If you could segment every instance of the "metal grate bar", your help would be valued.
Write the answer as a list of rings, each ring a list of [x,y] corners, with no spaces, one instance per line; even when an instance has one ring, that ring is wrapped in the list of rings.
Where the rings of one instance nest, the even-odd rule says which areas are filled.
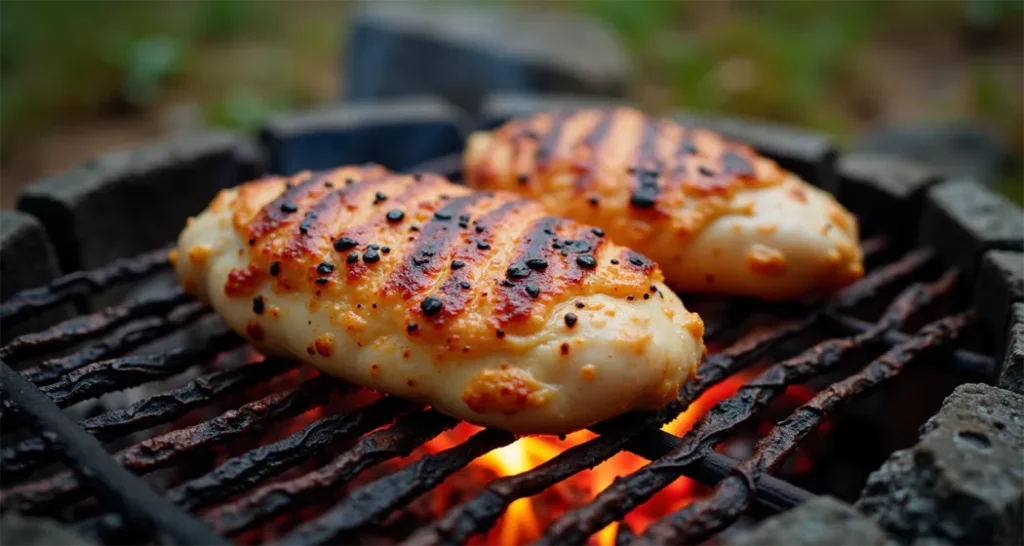
[[[886,293],[900,281],[914,276],[933,259],[933,252],[919,249],[877,269],[805,317],[747,338],[706,360],[699,379],[686,384],[678,400],[661,412],[625,415],[590,428],[604,435],[562,454],[534,470],[494,482],[489,489],[505,495],[499,504],[487,505],[495,520],[513,500],[542,490],[625,449],[653,460],[673,452],[636,473],[629,479],[686,451],[690,444],[712,441],[738,423],[693,439],[692,432],[682,439],[657,430],[658,425],[675,417],[700,393],[742,368],[780,342],[805,331],[825,318],[842,317],[834,312]],[[245,530],[262,520],[307,505],[331,500],[330,494],[370,465],[410,452],[457,421],[426,410],[400,418],[395,425],[362,438],[356,446],[325,467],[293,479],[264,486],[210,512],[207,517],[221,530],[232,534]],[[516,438],[506,431],[484,430],[457,447],[425,457],[405,469],[356,489],[347,501],[294,531],[286,540],[290,542],[327,542],[375,521],[433,487],[483,453],[511,442]],[[288,438],[235,457],[213,471],[170,491],[171,499],[193,509],[223,500],[294,466],[341,435],[347,437],[392,420],[398,414],[421,407],[410,402],[398,402],[404,409],[392,415],[371,413],[368,408],[394,400],[388,397],[352,414],[321,418]],[[145,335],[160,336],[158,320],[140,320],[130,329],[72,356],[52,360],[28,372],[53,383],[44,388],[58,404],[66,405],[177,373],[190,366],[175,360],[181,352],[154,356],[167,359],[163,364],[125,358],[87,363],[131,348],[129,344]],[[178,462],[196,449],[256,431],[272,420],[286,418],[326,402],[329,392],[320,400],[293,403],[277,399],[273,417],[255,417],[256,425],[243,424],[249,417],[239,419],[239,427],[214,427],[190,437],[197,429],[227,416],[230,412],[200,425],[147,440],[115,455],[130,470],[140,474]],[[844,351],[905,341],[897,329],[908,316],[936,296],[927,290],[914,299],[905,291],[877,325],[857,320],[839,325],[860,334],[847,339],[858,346],[826,347],[818,357],[827,359],[825,364],[810,363],[805,373],[794,363],[792,372],[812,374],[838,361]],[[79,340],[110,331],[136,317],[122,317],[128,305],[80,318],[73,329],[62,325],[24,340],[20,338],[0,352],[14,346],[14,355],[66,346],[71,335]],[[84,493],[70,474],[66,473],[0,492],[0,507],[27,507],[29,513],[78,499]],[[685,474],[710,484],[728,476],[738,462],[701,446],[699,455],[685,465]],[[764,473],[753,492],[759,501],[774,497],[777,506],[785,507],[803,499],[808,493]],[[93,431],[99,436],[132,429],[132,424],[169,422],[160,410],[150,408],[143,418],[125,414]],[[83,522],[88,527],[123,535],[132,531],[117,514],[109,514]],[[88,282],[71,291],[56,282],[50,297],[72,298],[102,288]],[[742,391],[731,399],[744,400],[750,414],[735,413],[729,418],[745,420],[767,401]],[[492,525],[490,512],[473,520],[470,530],[458,527],[467,537]],[[767,383],[744,386],[772,398],[781,384]],[[9,456],[2,450],[4,476],[29,450]],[[355,388],[318,376],[282,398],[288,399],[317,380],[332,381],[336,389]],[[88,277],[107,272],[110,285],[114,282],[113,266],[78,276]],[[37,440],[23,443],[42,452],[50,451],[44,442]],[[171,396],[162,402],[174,408],[184,407]],[[901,312],[893,310],[904,297],[911,300]],[[419,418],[430,425],[403,429]],[[123,263],[141,264],[151,253]],[[437,534],[441,542],[462,536]],[[884,241],[873,252],[880,255],[885,249]],[[584,447],[598,450],[592,453],[572,450]],[[233,411],[265,402],[273,395]],[[163,321],[164,332],[177,328]],[[954,278],[948,275],[942,281],[951,286]],[[478,501],[488,492],[451,512]],[[618,481],[598,497],[621,485]],[[105,320],[113,326],[96,325]],[[783,381],[794,379],[783,373]]]
[[[45,361],[39,365],[20,371],[24,377],[38,386],[48,384],[58,380],[61,376],[94,362],[115,358],[158,338],[193,323],[201,317],[209,313],[209,309],[198,303],[193,303],[182,306],[171,312],[168,318],[154,317],[138,321],[130,328],[110,336],[74,354]]]
[[[226,499],[287,470],[341,441],[350,440],[392,421],[403,414],[416,409],[416,403],[388,396],[350,413],[323,417],[284,439],[257,448],[227,460],[211,472],[182,484],[168,491],[167,496],[175,504],[193,512],[200,508]],[[81,522],[82,526],[94,533],[101,533],[105,542],[122,542],[139,539],[129,535],[124,523],[117,514],[107,514],[94,521]]]
[[[24,420],[28,426],[41,431],[43,436],[53,443],[74,471],[105,502],[114,507],[138,527],[151,531],[150,535],[163,535],[180,544],[227,544],[204,524],[191,517],[152,490],[148,485],[131,474],[109,457],[101,444],[67,418],[54,403],[0,360],[0,388],[16,404],[18,417]]]
[[[467,465],[474,459],[490,451],[509,444],[516,440],[516,435],[491,428],[477,433],[461,444],[436,454],[424,456],[401,470],[351,492],[344,501],[327,511],[323,516],[300,526],[282,540],[283,544],[301,545],[335,543],[344,535],[372,522],[438,485],[447,477]]]
[[[947,359],[952,365],[953,371],[964,376],[967,380],[990,381],[994,378],[997,371],[997,363],[992,357],[962,349],[955,349]],[[871,323],[849,316],[836,313],[828,313],[826,318],[844,330],[851,333],[865,331],[871,327]],[[901,345],[914,337],[901,331],[892,330],[885,334],[884,341],[891,346]]]
[[[76,298],[93,294],[117,284],[136,280],[150,275],[169,266],[168,255],[169,247],[145,253],[135,257],[117,260],[104,267],[90,271],[81,271],[72,273],[59,278],[45,286],[19,292],[0,305],[0,325],[7,325],[33,314],[71,301]]]
[[[252,527],[263,521],[291,511],[333,498],[342,486],[367,468],[391,459],[408,456],[413,450],[445,431],[455,426],[458,421],[433,410],[426,410],[400,418],[393,426],[375,432],[363,438],[349,450],[337,457],[328,465],[293,479],[266,485],[235,501],[219,506],[212,510],[205,517],[221,534],[236,534]]]
[[[784,511],[799,505],[813,497],[813,494],[792,484],[769,475],[764,475],[758,481],[757,501],[762,505],[776,512]],[[651,461],[655,460],[677,449],[682,445],[682,439],[663,431],[654,429],[647,431],[627,446],[626,449]],[[710,451],[695,466],[687,470],[687,476],[705,485],[712,486],[729,474],[739,461],[715,451]]]
[[[270,358],[263,362],[250,364],[200,377],[175,390],[149,397],[126,408],[112,411],[81,421],[79,426],[103,442],[156,426],[169,423],[193,409],[204,406],[225,395],[268,380],[296,367],[299,362],[285,359]],[[12,446],[0,448],[0,467],[6,484],[17,483],[27,478],[29,474],[54,461],[57,455],[39,438],[31,438]]]
[[[11,361],[65,348],[108,332],[133,320],[154,315],[162,315],[180,305],[192,300],[191,296],[185,294],[178,288],[171,293],[164,296],[136,300],[119,306],[106,308],[96,312],[71,318],[41,332],[27,334],[14,339],[0,350],[0,357]]]
[[[883,235],[881,236],[876,236],[861,242],[861,249],[866,263],[870,263],[877,259],[887,251],[891,245],[888,237]]]
[[[881,291],[893,286],[899,281],[905,280],[919,271],[933,259],[935,255],[933,250],[926,248],[909,251],[897,260],[886,264],[866,275],[859,281],[845,288],[834,297],[827,306],[825,310],[848,308],[877,296]]]
[[[208,361],[221,351],[240,346],[245,340],[222,327],[222,335],[215,337],[205,349],[179,349],[160,354],[117,358],[86,365],[60,378],[57,382],[44,386],[41,390],[52,398],[60,407],[67,407],[81,401],[102,396],[108,393],[126,389],[152,381],[180,373],[196,363]],[[14,425],[0,413],[0,425],[7,427]],[[0,407],[7,407],[7,401],[0,401]]]
[[[212,338],[207,346],[199,349],[177,349],[165,353],[123,357],[89,364],[62,377],[53,383],[40,389],[53,399],[60,407],[66,407],[76,403],[178,374],[199,363],[205,363],[221,352],[240,346],[244,341],[232,332],[225,332]]]
[[[819,393],[778,424],[768,435],[759,441],[752,456],[737,467],[732,474],[719,483],[711,495],[697,500],[683,509],[652,524],[635,543],[649,545],[658,544],[699,543],[730,524],[749,507],[755,495],[754,479],[771,471],[798,447],[800,441],[825,420],[837,406],[896,376],[911,362],[923,356],[944,350],[956,339],[963,328],[975,321],[973,311],[944,318],[930,324],[909,340],[891,349],[858,373],[832,385]]]
[[[213,444],[225,442],[242,435],[256,433],[272,422],[292,417],[325,403],[332,392],[352,390],[356,387],[341,383],[328,376],[318,376],[305,382],[292,391],[275,393],[227,412],[211,420],[186,428],[172,431],[143,441],[119,452],[115,457],[125,468],[136,473],[150,472],[177,462],[196,450]],[[0,492],[0,509],[7,510],[12,508],[24,513],[40,513],[83,498],[87,494],[70,473],[64,472],[42,480],[27,483]]]
[[[404,414],[417,409],[417,404],[400,398],[386,397],[353,412],[323,417],[284,439],[258,448],[224,462],[221,466],[205,475],[174,488],[168,495],[171,500],[191,511],[241,492],[300,463],[316,453],[321,453],[337,442],[350,440],[376,428],[387,424]]]
[[[913,285],[896,298],[873,329],[853,337],[827,340],[796,356],[773,366],[744,385],[735,395],[720,402],[711,408],[684,437],[681,446],[670,454],[649,464],[627,477],[618,479],[588,504],[567,513],[553,523],[539,543],[552,544],[579,543],[608,524],[620,518],[668,485],[699,461],[730,432],[784,391],[786,387],[837,365],[848,353],[864,350],[878,344],[884,332],[900,326],[916,311],[951,289],[956,277],[950,274],[929,286]]]

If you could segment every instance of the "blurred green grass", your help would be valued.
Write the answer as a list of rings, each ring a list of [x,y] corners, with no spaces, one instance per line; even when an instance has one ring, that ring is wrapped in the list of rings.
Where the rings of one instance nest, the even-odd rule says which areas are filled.
[[[558,9],[583,11],[607,23],[623,39],[637,66],[631,98],[650,110],[684,107],[764,118],[821,129],[848,143],[866,130],[889,122],[969,119],[999,133],[1017,161],[999,187],[1018,203],[1024,202],[1020,158],[1024,153],[1024,100],[1021,89],[1020,54],[1024,46],[1024,3],[998,0],[906,2],[785,0],[680,2],[624,0],[573,0],[557,2],[501,2],[512,9]],[[337,100],[339,54],[344,44],[344,17],[352,2],[278,2],[218,0],[201,2],[65,1],[0,3],[0,153],[6,159],[69,122],[146,113],[173,101],[193,101],[207,124],[250,131],[273,112]],[[961,84],[955,93],[937,94],[911,86],[914,81],[950,75]]]

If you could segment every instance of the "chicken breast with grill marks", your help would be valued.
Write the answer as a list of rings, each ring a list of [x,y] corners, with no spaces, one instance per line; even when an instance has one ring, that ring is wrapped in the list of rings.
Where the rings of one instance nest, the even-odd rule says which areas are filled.
[[[709,131],[684,127],[672,121],[650,118],[631,108],[545,113],[510,122],[494,131],[472,134],[464,158],[464,176],[470,185],[479,189],[514,191],[541,201],[549,213],[600,226],[617,242],[645,253],[661,265],[669,285],[681,291],[743,295],[776,300],[833,292],[864,275],[856,219],[828,194],[812,186],[752,150]]]
[[[632,409],[656,409],[668,403],[691,374],[703,353],[703,325],[662,282],[661,270],[646,257],[611,242],[601,230],[547,215],[540,204],[507,192],[476,192],[435,175],[396,175],[374,165],[256,180],[222,193],[184,229],[172,257],[182,286],[218,311],[227,323],[265,353],[298,358],[347,381],[422,402],[477,424],[523,433],[560,433],[575,430]]]

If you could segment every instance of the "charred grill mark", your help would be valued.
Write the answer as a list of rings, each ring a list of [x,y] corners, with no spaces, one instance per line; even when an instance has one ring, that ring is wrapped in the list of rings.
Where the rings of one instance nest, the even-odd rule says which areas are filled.
[[[258,212],[257,217],[249,223],[247,231],[247,239],[258,241],[267,235],[276,231],[283,226],[296,220],[297,202],[316,190],[324,176],[328,176],[329,172],[313,173],[302,182],[296,185],[286,186],[286,190],[282,194],[266,205]]]
[[[560,218],[544,216],[534,221],[519,239],[517,245],[518,251],[509,266],[509,270],[522,271],[521,275],[512,275],[508,282],[501,282],[499,292],[500,298],[495,307],[495,315],[500,325],[527,318],[530,314],[536,296],[531,296],[531,292],[547,294],[558,288],[552,280],[558,278],[553,266],[542,272],[535,272],[524,264],[529,260],[542,259],[549,263],[555,262],[553,244],[558,238],[556,229],[566,222]]]
[[[684,164],[683,157],[699,155],[699,151],[694,141],[693,136],[694,130],[683,126],[679,126],[681,130],[681,137],[679,147],[675,155],[680,167]]]
[[[512,134],[512,138],[515,140],[536,139],[540,138],[538,134],[533,128],[533,123],[537,120],[536,115],[515,120],[509,123],[508,128],[513,129]]]
[[[399,265],[395,268],[385,284],[385,291],[395,290],[405,299],[409,299],[433,284],[435,278],[450,261],[447,257],[453,247],[461,241],[461,233],[465,230],[452,220],[441,220],[437,217],[453,218],[463,214],[482,200],[493,197],[493,193],[477,192],[470,195],[453,199],[443,207],[425,224],[421,228],[421,235]]]
[[[600,118],[583,141],[582,144],[589,148],[589,153],[585,170],[574,182],[574,188],[578,190],[585,190],[596,171],[600,154],[600,147],[605,140],[615,114],[614,110],[603,110],[599,112]]]
[[[484,271],[492,258],[492,250],[480,250],[476,244],[469,244],[458,247],[453,258],[463,263],[469,263],[471,267],[454,268],[449,276],[441,285],[439,290],[444,302],[444,311],[442,318],[454,317],[463,311],[474,296],[473,283],[474,273]],[[524,199],[516,199],[503,203],[495,209],[483,215],[476,223],[479,232],[475,229],[473,239],[484,238],[493,242],[493,235],[505,220],[513,211],[527,205],[531,201]]]
[[[573,239],[561,239],[558,234],[569,222],[563,219],[554,217],[543,217],[534,221],[522,237],[518,246],[519,250],[509,267],[522,263],[529,274],[513,281],[502,283],[499,292],[501,298],[495,308],[495,316],[501,326],[530,317],[534,301],[547,295],[556,299],[571,287],[580,285],[596,266],[595,256],[606,239],[597,236],[590,227],[580,226],[573,232]],[[581,266],[578,260],[582,257],[595,261],[595,267]],[[542,261],[547,265],[543,269],[530,267],[526,264]]]
[[[726,173],[738,176],[753,176],[754,172],[753,165],[748,161],[734,149],[731,149],[722,156],[723,167]]]
[[[556,151],[560,138],[562,129],[572,114],[565,112],[557,112],[552,114],[552,121],[551,126],[538,144],[535,156],[538,166],[542,166],[546,164],[551,155]]]
[[[579,226],[576,231],[575,238],[562,248],[568,248],[569,252],[570,264],[567,275],[567,280],[571,283],[579,283],[583,281],[586,275],[598,267],[597,257],[601,248],[606,242],[603,232],[595,230],[586,226]],[[573,252],[576,253],[573,259]]]
[[[401,234],[404,240],[405,233],[388,220],[386,210],[374,207],[362,222],[350,225],[345,231],[345,236],[359,242],[361,248],[365,249],[362,261],[354,263],[345,271],[349,280],[355,280],[366,274],[381,258],[380,253],[384,252],[383,241],[379,240],[380,234],[390,231]],[[432,176],[428,178],[423,178],[421,182],[414,183],[409,180],[399,193],[390,195],[388,199],[389,206],[401,209],[415,207],[417,203],[433,199],[438,192],[443,190],[447,183],[442,177]],[[408,175],[393,175],[387,180],[391,181],[405,179]]]
[[[522,157],[534,145],[531,141],[539,139],[539,135],[533,127],[538,121],[537,115],[513,121],[509,128],[515,130],[510,133],[508,143],[512,148],[508,166],[511,175],[515,176],[519,184],[524,184],[529,181],[529,176],[522,177],[524,173],[519,172],[521,160],[526,158]],[[491,142],[491,146],[487,151],[487,158],[491,157],[496,146],[501,146],[502,138],[494,138]],[[485,160],[480,163],[489,163],[490,160]]]
[[[346,203],[358,201],[360,196],[372,191],[381,184],[392,180],[391,176],[386,175],[369,178],[353,185],[347,185],[341,189],[337,189],[323,196],[305,213],[303,225],[288,238],[286,244],[277,257],[286,261],[300,260],[305,256],[310,256],[318,250],[317,246],[318,242],[331,243],[334,239],[334,233],[329,232],[341,215]]]
[[[635,183],[630,198],[630,205],[637,208],[648,209],[655,207],[660,190],[658,179],[661,173],[655,147],[658,128],[652,121],[645,121],[641,137],[634,160],[635,168]]]

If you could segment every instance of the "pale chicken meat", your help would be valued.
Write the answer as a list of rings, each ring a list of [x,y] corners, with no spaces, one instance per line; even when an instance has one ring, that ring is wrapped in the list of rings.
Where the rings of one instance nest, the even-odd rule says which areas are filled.
[[[740,295],[777,300],[831,293],[864,275],[857,220],[830,196],[743,145],[727,140],[714,133],[647,116],[631,107],[543,113],[512,121],[493,131],[472,134],[464,156],[464,177],[476,189],[509,190],[541,201],[549,213],[602,227],[615,242],[645,253],[660,264],[669,285],[680,291]]]
[[[182,286],[218,311],[226,323],[267,354],[295,357],[349,382],[419,401],[471,422],[521,433],[564,433],[633,409],[649,410],[663,407],[693,373],[703,353],[703,325],[662,282],[663,276],[654,261],[610,241],[600,229],[547,215],[540,204],[506,192],[476,192],[435,175],[397,175],[375,165],[257,180],[223,192],[183,230],[172,258]]]

